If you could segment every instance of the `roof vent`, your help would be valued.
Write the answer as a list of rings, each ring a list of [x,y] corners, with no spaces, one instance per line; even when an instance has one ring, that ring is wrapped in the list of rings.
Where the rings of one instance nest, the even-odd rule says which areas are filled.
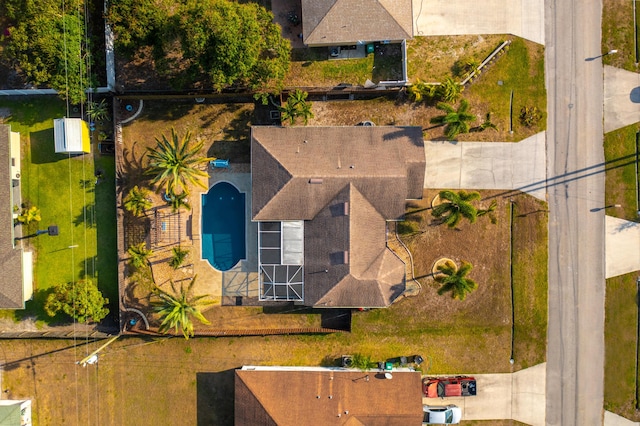
[[[321,178],[311,178],[310,180],[309,178],[309,183],[312,184],[321,184],[323,183],[323,179]]]
[[[355,165],[350,165],[351,170],[352,169],[355,169]]]

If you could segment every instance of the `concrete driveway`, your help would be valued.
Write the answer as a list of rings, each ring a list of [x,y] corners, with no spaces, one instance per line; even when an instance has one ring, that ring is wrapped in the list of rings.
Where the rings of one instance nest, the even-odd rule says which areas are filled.
[[[605,247],[606,259],[605,270],[606,278],[610,278],[616,276],[640,270],[640,223],[625,220],[609,216],[605,216],[605,228],[606,232],[605,239]]]
[[[544,0],[484,0],[480,3],[476,0],[413,0],[414,32],[416,36],[489,34],[513,34],[541,44],[545,44],[544,9]]]
[[[518,143],[425,141],[426,169],[424,187],[436,189],[491,189],[520,190],[545,201],[546,187],[546,170],[545,133],[542,132]]]
[[[606,133],[640,121],[640,74],[609,66],[604,66],[604,127]]]
[[[462,420],[480,420],[513,419],[534,426],[545,425],[545,412],[546,364],[543,363],[527,369],[510,374],[489,374],[473,375],[476,379],[478,392],[475,397],[456,397],[443,399],[423,398],[423,404],[436,405],[454,404],[462,408]]]

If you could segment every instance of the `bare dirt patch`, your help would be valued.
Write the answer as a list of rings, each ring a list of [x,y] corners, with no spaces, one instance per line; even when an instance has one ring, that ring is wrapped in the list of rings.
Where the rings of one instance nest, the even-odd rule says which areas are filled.
[[[413,83],[418,79],[429,82],[441,82],[445,77],[454,75],[456,61],[463,63],[473,59],[480,63],[508,36],[496,35],[469,35],[467,36],[447,36],[417,37],[407,42],[408,64],[408,76]]]

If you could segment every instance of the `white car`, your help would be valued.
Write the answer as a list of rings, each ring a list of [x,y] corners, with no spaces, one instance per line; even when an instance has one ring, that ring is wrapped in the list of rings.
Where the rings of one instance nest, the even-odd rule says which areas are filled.
[[[436,424],[458,424],[461,419],[461,409],[455,405],[439,406],[423,405],[423,425]]]

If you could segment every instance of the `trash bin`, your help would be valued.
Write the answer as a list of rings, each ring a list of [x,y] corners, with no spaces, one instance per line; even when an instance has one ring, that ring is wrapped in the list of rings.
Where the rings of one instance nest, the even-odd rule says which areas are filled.
[[[366,52],[367,54],[374,53],[374,44],[367,44],[366,47]]]

